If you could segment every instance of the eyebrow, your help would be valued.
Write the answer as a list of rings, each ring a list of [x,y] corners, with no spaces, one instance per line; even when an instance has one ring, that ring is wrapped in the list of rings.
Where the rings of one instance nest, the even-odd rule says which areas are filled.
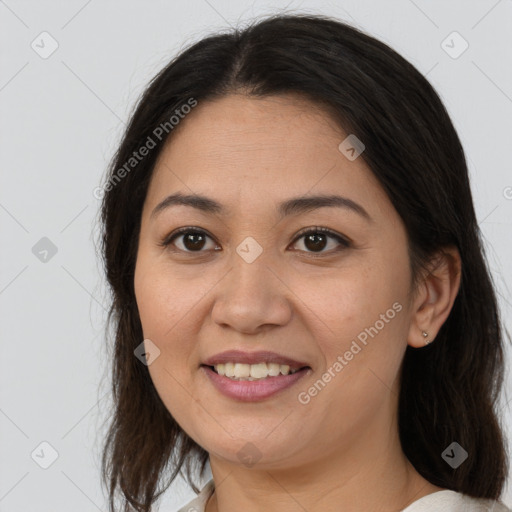
[[[314,196],[300,196],[289,199],[279,204],[277,210],[281,218],[288,216],[309,212],[320,208],[331,207],[342,208],[356,213],[370,222],[374,222],[366,210],[359,204],[349,198],[337,195],[316,195]],[[189,206],[207,214],[223,215],[227,215],[228,211],[224,206],[213,199],[199,194],[184,194],[177,192],[167,197],[157,205],[151,213],[150,218],[153,218],[163,211],[173,206],[180,205]]]

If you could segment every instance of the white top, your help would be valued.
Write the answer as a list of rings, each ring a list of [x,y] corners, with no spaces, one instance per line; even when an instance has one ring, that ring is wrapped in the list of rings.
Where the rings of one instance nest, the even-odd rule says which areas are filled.
[[[512,512],[512,510],[505,506],[501,501],[497,501],[479,498],[474,498],[467,495],[450,490],[441,490],[425,496],[416,501],[400,512]],[[208,500],[214,490],[214,484],[213,479],[210,479],[201,490],[197,497],[181,508],[176,512],[205,512],[205,507]]]

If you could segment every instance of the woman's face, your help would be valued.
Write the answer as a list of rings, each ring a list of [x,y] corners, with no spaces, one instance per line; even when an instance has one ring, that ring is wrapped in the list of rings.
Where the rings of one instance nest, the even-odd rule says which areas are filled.
[[[254,98],[232,95],[210,102],[199,103],[184,120],[162,152],[154,171],[143,210],[134,286],[144,334],[161,352],[147,367],[160,397],[181,428],[214,458],[243,465],[250,460],[268,468],[285,468],[351,451],[354,456],[366,456],[396,429],[395,417],[399,385],[399,370],[411,330],[410,271],[405,230],[400,218],[363,159],[350,149],[350,139],[340,146],[349,134],[342,132],[320,108],[292,96]],[[229,397],[216,386],[202,363],[227,349],[246,352],[269,351],[309,365],[292,384],[269,396]],[[183,204],[170,205],[151,216],[155,207],[171,194],[204,195],[223,209],[213,212]],[[279,206],[293,198],[313,198],[319,196],[341,196],[359,205],[361,211],[343,204],[318,207],[317,201],[291,203],[285,210]],[[268,389],[269,381],[235,382],[218,376],[228,387]],[[193,234],[181,233],[166,247],[160,244],[176,230],[187,226]],[[348,245],[314,228],[325,228],[349,241]],[[290,377],[266,377],[282,383]]]

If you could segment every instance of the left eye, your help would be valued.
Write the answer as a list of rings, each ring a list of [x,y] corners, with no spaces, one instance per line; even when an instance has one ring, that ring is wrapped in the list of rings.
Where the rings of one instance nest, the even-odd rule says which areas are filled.
[[[309,249],[320,249],[322,252],[327,252],[327,253],[340,250],[344,248],[348,248],[351,245],[349,241],[340,235],[326,228],[317,227],[319,228],[308,229],[307,231],[299,233],[299,235],[295,238],[294,243],[304,237],[304,245]],[[333,239],[339,244],[332,251],[322,251],[325,247],[327,238]],[[320,252],[315,250],[312,250],[313,253]]]
[[[326,228],[317,227],[319,228],[312,228],[302,232],[294,239],[293,244],[304,238],[304,245],[308,250],[304,252],[331,252],[350,247],[350,242],[342,236]],[[213,243],[213,239],[205,231],[194,228],[181,228],[164,239],[159,245],[165,247],[175,244],[178,249],[184,252],[206,252],[201,250],[205,247],[205,240],[210,239]],[[339,245],[330,251],[324,251],[329,238],[334,239]],[[181,238],[181,247],[173,242]],[[213,250],[220,250],[220,248],[214,244]]]

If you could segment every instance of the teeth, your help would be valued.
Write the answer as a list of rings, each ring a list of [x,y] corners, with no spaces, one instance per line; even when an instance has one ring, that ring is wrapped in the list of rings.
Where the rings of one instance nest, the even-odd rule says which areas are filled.
[[[235,380],[249,380],[249,381],[262,379],[271,376],[286,375],[294,373],[299,370],[290,370],[290,365],[282,365],[275,363],[261,363],[249,365],[250,364],[237,363],[227,362],[229,363],[214,365],[214,369],[218,374],[232,378]]]

